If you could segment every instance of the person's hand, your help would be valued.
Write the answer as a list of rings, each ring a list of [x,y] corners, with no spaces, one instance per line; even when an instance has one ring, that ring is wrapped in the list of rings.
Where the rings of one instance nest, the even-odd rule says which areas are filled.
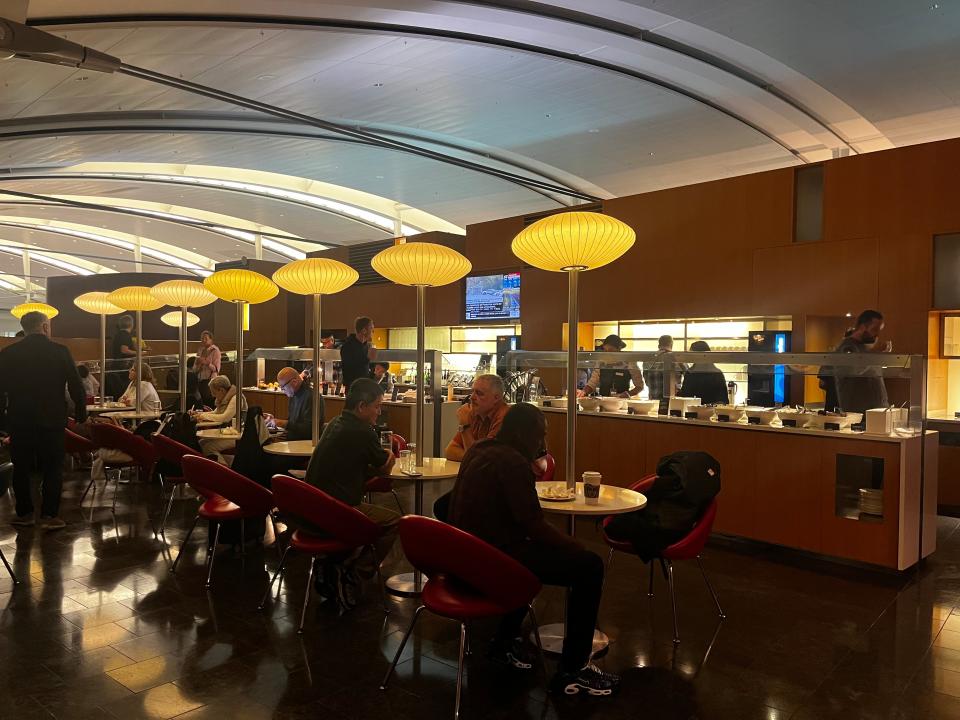
[[[473,419],[472,408],[471,404],[464,404],[459,407],[457,412],[458,424],[461,425],[470,425]]]
[[[132,401],[128,398],[121,399],[123,404],[128,407],[132,405]]]
[[[587,393],[582,389],[578,389],[577,392],[577,397],[579,398],[586,397]]]
[[[371,361],[375,361],[377,354],[377,349],[371,345],[368,349],[368,359]]]

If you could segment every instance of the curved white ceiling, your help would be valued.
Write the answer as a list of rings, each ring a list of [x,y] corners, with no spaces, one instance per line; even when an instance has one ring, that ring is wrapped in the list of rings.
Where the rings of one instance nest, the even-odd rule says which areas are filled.
[[[28,20],[51,32],[121,58],[128,63],[354,128],[378,132],[426,149],[605,198],[960,135],[960,7],[950,3],[911,4],[895,0],[851,0],[836,4],[705,0],[501,0],[495,3],[430,0],[251,0],[242,4],[213,0],[77,0],[30,0]],[[0,64],[0,188],[160,212],[251,230],[258,228],[317,244],[351,244],[385,237],[398,214],[412,228],[461,232],[468,223],[573,204],[568,196],[532,190],[497,177],[384,148],[134,78],[13,60]],[[161,220],[47,205],[29,209],[39,219],[81,223],[144,237],[216,260],[249,252],[249,238],[215,234]],[[283,188],[374,211],[387,223],[337,213],[317,202],[174,181],[197,173],[195,166],[218,167],[213,179]],[[25,212],[17,203],[0,207],[0,215]],[[304,251],[296,239],[280,240]]]

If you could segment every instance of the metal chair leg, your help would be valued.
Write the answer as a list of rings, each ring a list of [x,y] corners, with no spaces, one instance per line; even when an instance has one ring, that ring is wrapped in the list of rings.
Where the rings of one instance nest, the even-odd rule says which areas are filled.
[[[111,510],[112,513],[115,514],[117,498],[119,493],[120,478],[122,473],[122,469],[115,468],[115,486]]]
[[[208,549],[207,576],[205,584],[207,588],[211,587],[212,572],[215,560],[215,555],[218,542],[221,525],[218,521],[216,524],[213,541]]]
[[[403,651],[406,643],[416,624],[421,612],[426,608],[421,605],[415,612],[414,618],[404,635],[393,660],[383,680],[380,685],[380,690],[386,690],[387,684],[394,671],[396,666]]]
[[[172,486],[171,490],[164,514],[163,514],[159,530],[159,534],[166,540],[165,535],[165,528],[169,515],[171,511],[175,493],[176,486]]]
[[[615,550],[611,547],[609,551],[604,572],[602,581],[601,590],[605,589],[606,580],[612,566],[613,559]]]
[[[306,615],[309,604],[311,594],[313,573],[316,560],[316,556],[312,556],[309,564],[309,568],[300,622],[297,632],[302,635],[305,622]]]
[[[528,606],[528,612],[533,628],[533,632],[542,665],[545,671],[547,667],[545,655],[543,649],[539,630],[539,626],[534,609],[533,605],[531,602]]]
[[[397,505],[399,511],[401,515],[406,514],[403,508],[398,495],[394,489],[391,489],[391,492]]]
[[[5,567],[12,580],[15,585],[20,583],[9,563],[1,549],[0,552],[0,559]]]
[[[89,482],[81,496],[79,504],[82,505],[85,498],[92,486],[94,489],[94,493],[96,492],[95,487],[95,478],[91,477],[90,482]]]
[[[380,590],[384,610],[388,615],[391,611],[387,597],[385,584],[381,568],[381,564],[377,560],[375,548],[371,545],[369,548],[374,557],[374,563],[376,570],[378,583]]]
[[[460,622],[460,636],[459,655],[456,688],[455,705],[454,720],[458,720],[461,700],[462,680],[464,665],[464,659],[466,640],[467,640],[466,623]]]
[[[649,576],[648,597],[654,597],[654,567],[653,562],[651,559],[649,570]]]
[[[278,568],[269,582],[268,586],[257,609],[261,611],[264,609],[267,599],[271,592],[273,585],[281,574],[284,568],[288,552],[290,548],[288,547],[283,554]]]
[[[703,568],[700,556],[698,555],[696,559],[702,575],[715,603],[720,618],[723,619],[726,617],[720,605],[717,594],[709,580]]]
[[[174,561],[171,567],[171,573],[175,573],[179,562],[184,553],[184,550],[192,535],[200,519],[200,515],[197,515],[181,546],[177,557]]]
[[[668,581],[671,599],[672,611],[673,616],[674,634],[673,643],[680,643],[678,625],[678,620],[676,602],[673,568],[672,563],[667,562],[666,564]]]

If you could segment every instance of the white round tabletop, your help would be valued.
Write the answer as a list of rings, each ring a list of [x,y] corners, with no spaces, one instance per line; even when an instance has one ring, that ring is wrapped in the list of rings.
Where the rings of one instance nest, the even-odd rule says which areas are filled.
[[[121,403],[111,403],[104,405],[99,404],[87,405],[86,408],[87,414],[99,414],[113,412],[123,411],[127,406]]]
[[[120,412],[112,412],[104,413],[105,417],[121,420],[131,420],[154,419],[161,417],[159,412],[146,412],[122,411]]]
[[[211,429],[202,429],[197,431],[197,437],[201,439],[206,439],[229,440],[236,442],[242,436],[231,428],[213,428]]]
[[[271,454],[304,457],[309,457],[313,455],[314,446],[311,440],[297,440],[295,441],[284,441],[265,444],[263,447],[264,451]]]
[[[416,467],[416,472],[421,475],[410,475],[400,470],[400,462],[396,463],[390,475],[392,479],[407,480],[438,480],[456,478],[459,472],[460,462],[447,460],[443,458],[424,458],[424,465]]]
[[[573,515],[588,515],[601,516],[625,513],[644,508],[648,500],[645,496],[633,490],[607,485],[601,485],[598,504],[587,504],[583,494],[583,483],[579,481],[576,485],[577,492],[575,500],[566,501],[551,501],[541,497],[540,502],[542,509],[546,512]],[[551,486],[564,486],[562,482],[551,481],[547,483],[537,483],[538,492],[542,487]]]

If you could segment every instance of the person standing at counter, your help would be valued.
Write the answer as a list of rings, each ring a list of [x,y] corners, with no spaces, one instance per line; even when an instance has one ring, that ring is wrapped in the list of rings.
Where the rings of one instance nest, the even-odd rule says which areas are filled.
[[[643,364],[643,373],[649,392],[649,399],[664,400],[664,369],[662,359]],[[658,340],[657,357],[673,352],[673,338],[669,335],[662,335]],[[687,367],[681,363],[673,363],[674,387],[680,386],[681,378]]]
[[[486,374],[475,377],[469,403],[462,405],[458,411],[458,431],[445,450],[446,460],[460,461],[468,450],[478,441],[494,436],[498,433],[509,406],[504,400],[505,388],[502,378],[494,374]]]
[[[722,404],[728,403],[728,396],[726,380],[723,372],[712,363],[706,362],[702,363],[695,363],[687,369],[684,375],[682,388],[676,394],[681,397],[698,397],[703,405]],[[692,352],[710,352],[710,346],[704,341],[696,341],[688,348]]]
[[[205,329],[201,334],[201,347],[197,353],[194,368],[197,377],[199,393],[204,404],[212,407],[216,401],[209,388],[210,380],[220,374],[221,366],[221,351],[214,343],[214,339],[211,331]]]
[[[341,376],[346,393],[357,378],[371,378],[370,363],[376,359],[376,351],[371,342],[375,327],[371,318],[363,316],[356,319],[355,324],[355,333],[349,335],[341,346]]]
[[[602,396],[615,396],[624,397],[638,395],[644,388],[643,375],[635,363],[617,362],[615,363],[601,363],[600,367],[594,369],[584,388],[577,394],[582,396],[598,393]],[[602,352],[621,352],[627,345],[618,335],[612,334],[603,339]],[[631,390],[631,381],[633,386]]]
[[[276,426],[286,430],[286,437],[288,441],[312,439],[312,420],[313,416],[312,397],[312,391],[309,383],[305,382],[301,374],[291,367],[285,367],[277,374],[277,381],[281,390],[289,399],[287,419],[275,419]],[[321,432],[323,427],[324,410],[323,399],[321,394],[319,411],[321,420]]]
[[[835,367],[838,400],[840,409],[845,412],[865,413],[869,409],[890,407],[884,381],[879,367],[854,368],[853,367]],[[878,344],[879,336],[884,327],[883,314],[875,310],[864,310],[857,318],[854,331],[837,346],[835,352],[846,353],[888,352],[893,348],[889,342],[881,349]]]

